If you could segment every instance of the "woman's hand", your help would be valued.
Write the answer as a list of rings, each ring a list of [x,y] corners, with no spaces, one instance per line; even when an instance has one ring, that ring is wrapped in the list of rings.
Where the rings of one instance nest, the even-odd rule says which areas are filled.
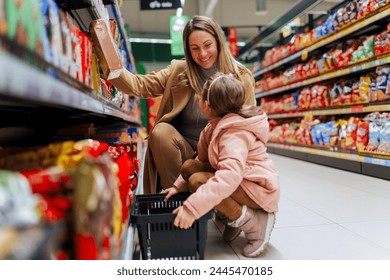
[[[177,215],[174,221],[174,225],[182,229],[187,229],[191,227],[195,220],[195,217],[188,211],[182,206],[180,206],[173,211],[173,214],[177,214]]]
[[[169,198],[178,193],[179,193],[178,189],[174,187],[170,187],[172,188],[168,188],[161,191],[161,193],[167,193],[166,197],[164,198],[164,202],[166,202],[170,199]]]

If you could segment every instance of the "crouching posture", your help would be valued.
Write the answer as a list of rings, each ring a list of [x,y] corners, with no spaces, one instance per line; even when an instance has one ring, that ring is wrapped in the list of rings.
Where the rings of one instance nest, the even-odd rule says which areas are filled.
[[[279,194],[279,178],[273,163],[266,151],[269,129],[267,115],[256,106],[244,106],[245,95],[242,83],[230,75],[215,73],[204,85],[199,103],[200,109],[208,118],[208,123],[202,132],[197,149],[199,154],[196,159],[187,160],[182,166],[181,174],[172,187],[163,191],[166,195],[166,200],[178,192],[191,190],[192,194],[182,205],[173,211],[177,215],[174,221],[174,225],[181,228],[189,228],[194,221],[213,209],[226,216],[228,220],[225,226],[224,239],[230,241],[237,237],[242,230],[245,234],[247,242],[242,251],[243,256],[255,257],[263,253],[269,241],[275,222],[275,214],[278,210]]]

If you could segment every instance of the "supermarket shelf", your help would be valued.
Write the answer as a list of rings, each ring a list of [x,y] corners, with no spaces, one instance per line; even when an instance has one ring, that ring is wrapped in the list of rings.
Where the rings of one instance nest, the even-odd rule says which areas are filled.
[[[134,61],[131,61],[131,47],[127,38],[127,34],[124,28],[124,24],[120,9],[119,8],[118,0],[106,0],[102,1],[105,6],[103,7],[108,9],[108,15],[100,8],[97,0],[56,0],[59,6],[64,10],[69,12],[75,18],[79,25],[81,29],[85,32],[89,32],[89,28],[91,20],[100,19],[104,19],[108,16],[116,20],[118,24],[120,34],[121,34],[129,60],[135,70]]]
[[[337,40],[344,38],[349,35],[364,28],[365,27],[374,23],[389,16],[390,16],[390,9],[388,4],[387,6],[383,7],[377,11],[372,15],[365,18],[360,19],[354,23],[351,24],[344,27],[339,31],[326,37],[323,39],[315,43],[311,46],[306,49],[307,52],[310,52],[321,47],[329,44]]]
[[[381,112],[385,112],[390,111],[390,104],[369,105],[367,104],[354,104],[350,106],[343,108],[334,108],[330,109],[324,108],[316,110],[305,111],[299,112],[294,112],[275,114],[268,114],[268,117],[271,119],[296,118],[303,117],[309,114],[315,116],[333,115],[356,114],[360,113]]]
[[[276,94],[287,91],[306,86],[321,82],[340,77],[361,72],[361,71],[365,71],[383,65],[390,63],[390,53],[385,55],[371,58],[367,60],[361,61],[350,65],[350,67],[322,74],[318,76],[284,86],[273,89],[272,90],[264,91],[255,90],[255,97],[260,98]]]
[[[390,9],[388,4],[387,6],[382,8],[376,13],[366,18],[363,18],[351,24],[344,27],[338,31],[333,33],[326,36],[314,43],[310,46],[293,54],[288,57],[281,60],[269,66],[259,70],[253,73],[256,80],[265,73],[280,67],[281,66],[297,59],[301,57],[308,57],[308,54],[320,48],[330,44],[348,36],[363,29],[368,26],[378,21],[390,16]]]
[[[97,0],[55,0],[59,6],[60,7],[65,11],[79,10],[83,9],[87,10],[90,14],[90,15],[96,19],[99,18],[103,18],[103,15],[99,8],[98,9],[99,4]],[[116,0],[106,0],[102,1],[103,5],[107,5],[116,4]]]
[[[140,253],[140,248],[138,240],[138,235],[136,225],[131,223],[129,218],[128,227],[126,231],[124,243],[124,249],[122,253],[122,259],[129,260],[138,260],[141,258]],[[141,164],[139,169],[138,178],[138,185],[133,192],[133,200],[137,194],[138,195],[143,194],[143,176],[145,157],[146,147],[142,146],[141,153],[140,162]]]
[[[45,105],[77,109],[93,113],[117,117],[129,122],[140,125],[140,121],[117,108],[107,100],[98,96],[95,92],[84,93],[70,86],[63,82],[52,77],[48,74],[40,71],[34,67],[27,64],[18,58],[0,50],[0,95],[3,101],[17,100],[26,102],[37,105]]]
[[[390,180],[390,160],[378,158],[363,156],[353,153],[348,153],[304,147],[286,144],[268,143],[267,148],[268,152],[311,162],[336,168],[384,179]]]
[[[55,0],[62,9],[67,10],[80,9],[87,8],[91,8],[91,6],[94,6],[97,1],[95,0]],[[115,0],[102,0],[103,4],[106,5],[115,3]]]

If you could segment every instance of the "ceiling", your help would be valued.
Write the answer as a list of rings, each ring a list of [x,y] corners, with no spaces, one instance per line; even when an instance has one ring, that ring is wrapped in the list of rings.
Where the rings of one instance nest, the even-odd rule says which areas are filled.
[[[245,41],[258,33],[260,26],[264,26],[278,18],[299,1],[295,0],[265,0],[265,4],[268,11],[266,15],[259,16],[255,15],[256,5],[256,0],[186,0],[183,9],[183,15],[191,16],[199,14],[211,16],[223,27],[237,27],[237,35],[240,41]],[[176,10],[140,11],[140,0],[122,0],[121,12],[125,23],[129,25],[131,32],[131,37],[152,38],[169,38],[169,18],[176,14]],[[325,0],[312,9],[316,11],[327,11],[341,1],[337,0]]]

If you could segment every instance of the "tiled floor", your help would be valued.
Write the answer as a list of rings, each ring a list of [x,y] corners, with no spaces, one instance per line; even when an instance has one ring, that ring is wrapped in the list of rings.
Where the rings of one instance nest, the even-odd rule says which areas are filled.
[[[378,260],[382,259],[390,260],[390,187],[389,181],[384,180],[314,164],[277,155],[271,155],[277,167],[281,181],[281,197],[275,225],[268,248],[265,253],[255,259],[282,260]],[[222,225],[215,221],[209,220],[205,259],[211,260],[246,259],[239,253],[245,242],[243,234],[229,244],[224,242],[221,237]]]

